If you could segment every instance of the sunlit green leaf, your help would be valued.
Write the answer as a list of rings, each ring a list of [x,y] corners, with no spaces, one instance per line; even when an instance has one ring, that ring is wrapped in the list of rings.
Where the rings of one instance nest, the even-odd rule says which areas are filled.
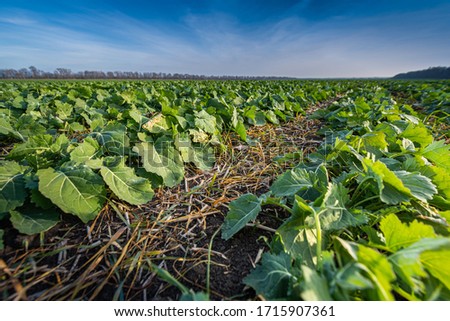
[[[209,114],[204,110],[199,111],[201,112],[196,112],[195,115],[195,126],[207,133],[212,134],[213,134],[218,130],[216,118],[213,116]]]
[[[57,170],[50,168],[40,170],[36,173],[39,179],[39,191],[65,212],[70,213],[77,216],[85,223],[94,218],[98,214],[106,200],[106,192],[102,178],[93,172],[90,168],[83,166],[77,167],[70,167]]]
[[[446,145],[444,141],[440,140],[442,141],[437,141],[432,143],[426,147],[421,151],[421,155],[422,155],[435,164],[436,166],[441,167],[450,172],[450,145]]]
[[[109,157],[104,160],[103,165],[100,170],[101,175],[108,186],[117,197],[133,205],[141,205],[150,201],[153,197],[154,193],[150,183],[147,179],[136,176],[133,169],[125,165],[123,157]]]
[[[377,184],[380,193],[380,197],[383,202],[389,204],[398,204],[402,202],[408,201],[412,195],[410,190],[406,187],[403,182],[400,178],[396,176],[394,172],[388,169],[386,165],[380,161],[373,161],[368,158],[364,158],[362,162],[364,168],[371,177],[373,177]]]
[[[82,163],[94,158],[100,154],[100,150],[99,152],[100,147],[99,143],[94,139],[91,137],[86,137],[84,141],[75,148],[70,154],[71,161],[72,160],[76,162],[81,163]]]
[[[400,250],[389,256],[389,260],[392,264],[396,272],[402,280],[403,280],[415,291],[419,291],[423,290],[424,286],[421,280],[422,278],[426,277],[425,268],[432,274],[448,285],[448,278],[445,277],[446,273],[441,271],[441,269],[446,270],[448,265],[448,252],[450,248],[450,240],[445,238],[422,238],[408,247]],[[443,264],[441,266],[441,262],[436,262],[441,260]]]
[[[233,201],[229,204],[229,210],[225,218],[224,223],[222,227],[222,238],[226,240],[230,239],[231,237],[245,227],[246,224],[255,219],[261,210],[261,202],[255,195],[251,194],[244,194],[237,199]]]
[[[380,223],[380,228],[385,238],[385,242],[387,247],[393,251],[396,251],[402,248],[408,247],[410,245],[423,238],[432,238],[436,236],[436,235],[432,227],[424,224],[415,220],[408,225],[400,221],[396,215],[390,214],[382,219]]]
[[[336,238],[354,261],[359,263],[362,269],[365,273],[368,280],[370,280],[377,294],[377,298],[380,300],[393,300],[394,298],[391,292],[392,288],[391,284],[395,279],[396,277],[391,265],[386,257],[378,251],[357,243],[346,241],[340,238]]]

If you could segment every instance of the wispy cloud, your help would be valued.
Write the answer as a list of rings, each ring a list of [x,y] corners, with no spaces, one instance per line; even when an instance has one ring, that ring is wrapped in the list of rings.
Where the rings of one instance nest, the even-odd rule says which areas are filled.
[[[444,10],[433,10],[425,15],[421,12],[411,12],[400,15],[345,19],[339,16],[318,22],[311,22],[294,15],[286,15],[275,21],[267,21],[263,24],[242,24],[232,16],[221,13],[197,14],[191,13],[175,24],[139,20],[119,12],[95,12],[71,14],[50,18],[30,12],[7,12],[0,14],[0,68],[12,67],[17,68],[33,65],[46,70],[63,67],[79,70],[126,70],[155,71],[204,74],[275,75],[314,77],[388,76],[406,70],[427,67],[431,65],[449,65],[450,45],[445,39],[450,39],[450,5]]]

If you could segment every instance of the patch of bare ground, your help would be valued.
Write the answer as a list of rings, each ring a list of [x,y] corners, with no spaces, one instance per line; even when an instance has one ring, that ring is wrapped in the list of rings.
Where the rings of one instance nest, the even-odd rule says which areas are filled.
[[[257,263],[262,252],[267,249],[266,241],[286,217],[286,213],[275,207],[265,207],[258,219],[228,241],[221,240],[220,233],[214,233],[220,228],[230,202],[245,193],[261,194],[267,192],[272,181],[293,164],[273,162],[274,157],[293,152],[310,153],[318,146],[320,138],[315,135],[321,124],[302,115],[280,126],[268,125],[250,128],[247,135],[258,142],[253,146],[247,145],[231,134],[223,138],[228,150],[218,155],[215,166],[209,171],[200,171],[191,167],[187,167],[185,179],[180,185],[172,189],[160,188],[151,202],[143,206],[133,207],[111,199],[94,222],[85,225],[67,215],[62,223],[43,235],[31,237],[20,236],[10,227],[6,227],[5,250],[1,253],[0,266],[0,296],[5,300],[177,300],[181,293],[177,288],[160,279],[150,265],[154,264],[167,271],[187,287],[195,291],[209,291],[212,300],[257,299],[251,289],[245,287],[242,280]],[[311,111],[321,106],[314,106]],[[208,265],[210,269],[208,282]]]

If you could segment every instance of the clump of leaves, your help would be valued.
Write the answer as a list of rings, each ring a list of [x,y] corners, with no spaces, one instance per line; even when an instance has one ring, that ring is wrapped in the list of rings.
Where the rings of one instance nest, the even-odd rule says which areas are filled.
[[[281,175],[272,185],[269,193],[259,196],[247,194],[231,202],[222,230],[222,238],[228,239],[241,230],[247,223],[256,219],[262,207],[267,204],[278,205],[290,213],[290,217],[279,227],[271,241],[271,251],[263,255],[261,263],[243,281],[266,299],[311,300],[393,300],[400,297],[407,300],[450,299],[450,275],[445,268],[450,259],[450,231],[448,223],[448,185],[445,179],[450,173],[450,147],[442,141],[435,141],[431,133],[409,108],[403,108],[387,100],[380,101],[379,94],[371,99],[345,100],[341,106],[333,105],[328,112],[321,112],[329,122],[328,135],[319,150],[297,166]],[[363,122],[363,126],[355,128],[355,124]],[[334,126],[338,131],[331,132]]]

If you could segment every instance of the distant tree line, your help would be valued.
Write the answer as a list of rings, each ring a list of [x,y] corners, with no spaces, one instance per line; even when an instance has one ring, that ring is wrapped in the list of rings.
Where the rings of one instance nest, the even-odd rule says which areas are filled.
[[[289,77],[246,76],[214,76],[198,75],[174,73],[150,72],[108,71],[84,71],[74,72],[70,69],[64,68],[56,68],[54,72],[43,71],[31,65],[29,68],[13,69],[0,69],[0,79],[143,79],[185,79],[196,80],[247,80],[270,79],[294,79]]]
[[[407,72],[408,73],[402,73],[398,74],[393,77],[395,79],[450,79],[450,67],[430,67],[430,68],[423,70]]]

